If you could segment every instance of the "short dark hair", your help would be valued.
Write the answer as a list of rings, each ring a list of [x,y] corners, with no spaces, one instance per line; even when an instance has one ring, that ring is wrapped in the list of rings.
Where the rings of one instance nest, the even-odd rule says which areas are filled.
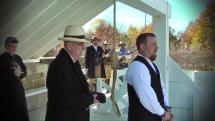
[[[13,37],[9,36],[11,37],[7,37],[7,39],[5,41],[5,47],[9,46],[8,45],[8,44],[13,43],[18,43],[19,42],[17,38]]]
[[[136,44],[137,50],[140,50],[140,45],[144,43],[146,43],[147,39],[147,37],[152,36],[150,37],[155,37],[157,36],[153,33],[148,33],[150,32],[146,33],[142,33],[138,36],[136,40]]]

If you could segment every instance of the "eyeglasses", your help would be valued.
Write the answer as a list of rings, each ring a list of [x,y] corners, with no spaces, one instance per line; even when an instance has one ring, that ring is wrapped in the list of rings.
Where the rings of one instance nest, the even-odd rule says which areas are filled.
[[[79,42],[76,44],[80,45],[84,45],[84,43],[83,42]]]
[[[80,45],[84,45],[84,43],[82,42],[72,42],[73,44]]]

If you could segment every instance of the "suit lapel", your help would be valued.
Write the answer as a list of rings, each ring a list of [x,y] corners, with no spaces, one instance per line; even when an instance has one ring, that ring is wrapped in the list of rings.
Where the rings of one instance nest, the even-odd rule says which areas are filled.
[[[87,84],[86,80],[85,76],[84,76],[82,71],[80,67],[80,65],[78,61],[75,63],[73,61],[70,56],[66,51],[67,50],[63,49],[61,51],[63,55],[65,55],[66,60],[69,61],[70,64],[72,69],[75,74],[76,76],[77,74],[77,79],[81,80],[77,82],[80,83],[81,83],[82,86],[86,89],[87,88],[88,90],[88,82]]]
[[[97,52],[94,47],[95,46],[91,45],[91,48],[94,53],[96,53]],[[98,48],[97,49],[98,51]]]
[[[84,87],[88,89],[88,84],[84,75],[81,69],[81,67],[79,63],[79,61],[78,61],[74,64],[75,66],[75,70],[80,80],[80,81]]]

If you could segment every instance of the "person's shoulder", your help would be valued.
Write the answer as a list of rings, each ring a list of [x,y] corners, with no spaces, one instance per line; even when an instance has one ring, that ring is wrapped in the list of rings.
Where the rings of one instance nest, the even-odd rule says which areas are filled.
[[[64,62],[65,59],[61,57],[58,56],[50,63],[49,70],[61,70],[62,67],[63,69],[66,62],[65,60]]]
[[[0,57],[2,57],[6,56],[6,52],[4,52],[0,54]]]
[[[2,58],[4,53],[2,53],[1,55],[0,53],[0,58]]]
[[[70,65],[71,59],[71,58],[69,54],[65,51],[64,50],[60,52],[53,61],[53,64],[55,65],[64,66],[62,67],[68,66],[69,63]]]
[[[149,71],[146,66],[142,63],[138,61],[133,61],[128,67],[127,73],[125,73],[129,76],[134,77],[140,75],[148,75],[149,73]]]
[[[87,48],[92,48],[93,46],[94,45],[91,45],[87,46]]]
[[[3,53],[4,54],[3,52],[1,55],[0,53],[0,59],[1,61],[4,57]]]
[[[86,51],[87,49],[88,51],[92,49],[91,48],[94,46],[90,45],[86,47]]]
[[[17,54],[14,55],[14,56],[19,59],[22,59],[22,57]]]
[[[59,64],[63,64],[64,62],[65,60],[66,62],[66,57],[64,56],[67,56],[63,53],[59,53],[56,57],[53,61],[52,61],[54,65],[55,63]]]
[[[128,67],[128,69],[133,70],[139,71],[145,69],[147,69],[147,67],[142,63],[138,61],[133,61]]]
[[[7,57],[7,53],[5,52],[1,54],[0,55],[0,59],[1,63],[3,60],[4,62]]]
[[[102,49],[102,47],[100,46],[97,47],[100,49]]]
[[[134,66],[144,66],[144,64],[138,61],[134,61],[129,65],[133,67]]]

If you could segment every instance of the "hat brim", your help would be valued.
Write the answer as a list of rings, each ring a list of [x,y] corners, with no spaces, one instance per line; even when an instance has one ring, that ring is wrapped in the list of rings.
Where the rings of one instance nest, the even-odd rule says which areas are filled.
[[[105,43],[102,45],[112,45],[109,43]]]
[[[61,37],[57,39],[61,41],[66,41],[77,42],[90,43],[90,41],[86,39],[81,39],[68,37]]]

